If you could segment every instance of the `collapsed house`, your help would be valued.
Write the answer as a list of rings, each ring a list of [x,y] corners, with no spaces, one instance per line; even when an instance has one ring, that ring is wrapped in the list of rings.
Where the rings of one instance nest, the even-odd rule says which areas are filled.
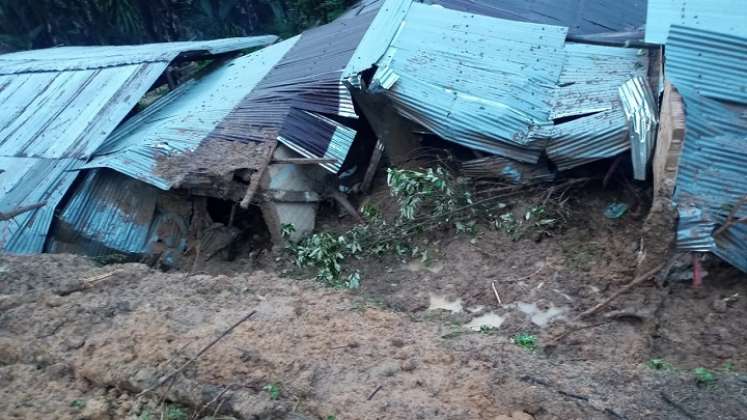
[[[1,98],[30,98],[7,118],[0,135],[2,212],[34,205],[39,207],[2,223],[2,248],[9,253],[79,252],[97,256],[112,252],[154,256],[171,265],[191,250],[208,257],[239,235],[235,214],[256,205],[275,242],[281,241],[281,226],[293,223],[295,240],[313,230],[318,203],[327,196],[350,208],[342,192],[366,191],[384,152],[395,164],[426,135],[488,156],[462,164],[465,174],[489,171],[515,182],[553,178],[557,173],[605,159],[628,156],[635,180],[649,180],[653,161],[668,155],[672,189],[657,193],[675,200],[680,215],[678,244],[681,250],[712,252],[747,271],[744,173],[745,107],[745,29],[735,1],[718,8],[705,1],[638,0],[587,2],[576,0],[536,2],[365,0],[331,23],[241,57],[216,61],[136,114],[132,108],[164,72],[169,62],[188,49],[222,54],[230,41],[159,46],[59,49],[0,55],[1,75],[22,88],[0,89]],[[124,97],[114,113],[96,110],[92,124],[82,118],[81,105],[61,103],[39,115],[59,118],[48,121],[23,115],[39,93],[17,80],[39,73],[55,80],[57,73],[108,70],[122,78],[115,93],[94,98],[105,108],[112,97]],[[669,110],[668,83],[680,90],[688,110],[685,146],[680,153],[655,139],[671,136],[671,124],[659,124],[660,108]],[[138,48],[171,50],[145,78],[127,79],[119,67],[158,60],[148,56],[132,57]],[[69,132],[70,145],[54,142],[62,121]],[[269,42],[267,38],[256,38],[241,49]],[[210,205],[226,208],[223,216],[211,214]],[[655,179],[662,177],[659,162],[653,162]],[[670,166],[680,168],[674,182]],[[83,80],[70,89],[90,86]]]

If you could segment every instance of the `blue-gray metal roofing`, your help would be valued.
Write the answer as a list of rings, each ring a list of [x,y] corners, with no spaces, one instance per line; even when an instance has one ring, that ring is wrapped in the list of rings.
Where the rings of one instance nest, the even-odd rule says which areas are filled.
[[[71,197],[60,210],[54,225],[48,247],[51,252],[75,251],[94,256],[118,253],[133,255],[149,254],[153,252],[180,253],[187,249],[191,204],[169,192],[163,192],[132,178],[107,169],[96,169],[87,172]]]
[[[88,255],[97,255],[111,251],[136,254],[144,253],[147,247],[151,224],[155,216],[158,190],[133,179],[116,173],[99,170],[93,170],[88,172],[69,200],[60,211],[58,228],[74,232],[75,242],[88,243]]]
[[[650,86],[646,78],[639,76],[624,83],[618,90],[628,124],[628,131],[631,147],[634,178],[638,180],[646,180],[650,161],[655,144],[658,125],[658,105]]]
[[[166,177],[157,171],[158,161],[189,152],[194,152],[201,143],[211,136],[216,128],[287,52],[299,38],[295,37],[288,40],[232,60],[203,77],[187,82],[157,101],[117,129],[99,149],[86,168],[107,167],[167,191],[174,186],[175,179]]]
[[[351,95],[343,83],[343,73],[359,47],[360,42],[379,10],[373,8],[362,13],[346,16],[331,23],[304,32],[286,54],[258,84],[255,88],[223,121],[216,130],[218,134],[235,132],[246,141],[272,143],[279,141],[306,157],[329,157],[337,162],[323,166],[330,171],[338,172],[348,153],[354,136],[336,130],[336,124],[330,124],[324,116],[337,116],[343,118],[357,118]],[[292,118],[307,116],[304,126]]]
[[[602,46],[574,43],[567,43],[564,49],[565,59],[553,100],[551,118],[555,119],[604,111],[620,106],[618,88],[627,81],[638,76],[645,77],[648,69],[648,58],[646,52],[638,49]]]
[[[47,203],[45,207],[24,214],[6,222],[0,222],[0,227],[6,236],[0,246],[6,252],[27,254],[41,252],[55,208],[75,178],[70,169],[78,166],[92,155],[164,71],[172,59],[189,52],[213,54],[260,45],[273,41],[274,37],[253,37],[241,39],[180,43],[175,47],[165,44],[119,47],[93,47],[90,60],[85,59],[85,47],[76,47],[20,52],[0,56],[0,102],[4,105],[0,117],[0,169],[7,170],[0,175],[0,201],[4,209],[12,209],[39,203],[40,196]],[[29,175],[21,179],[10,173],[9,168],[24,168]]]
[[[465,13],[434,6],[415,3],[410,6],[405,19],[385,55],[378,63],[378,70],[374,78],[374,87],[379,87],[392,101],[399,112],[447,140],[459,143],[475,149],[527,162],[537,162],[543,145],[528,136],[531,127],[551,125],[549,104],[563,64],[563,49],[567,28],[510,21]]]
[[[691,28],[719,32],[743,37],[747,37],[747,5],[744,0],[648,0],[646,32],[646,42],[657,44],[665,44],[669,35],[670,27],[674,25],[686,26]]]
[[[680,26],[672,26],[666,46],[666,77],[677,87],[692,87],[705,97],[743,104],[747,104],[747,34],[740,36]],[[743,20],[743,25],[747,28],[747,17]],[[747,9],[746,1],[743,9]]]
[[[630,144],[627,134],[627,125],[625,115],[620,106],[614,109],[587,116],[557,125],[543,135],[550,139],[546,150],[548,158],[561,170],[565,170],[601,159],[612,157],[629,150]]]
[[[592,1],[582,0],[427,0],[433,3],[456,10],[512,20],[569,27],[569,35],[584,35],[615,32],[627,32],[643,27],[646,21],[646,0],[596,0]]]
[[[252,48],[265,46],[274,43],[278,38],[273,35],[219,39],[215,40],[160,43],[137,45],[109,46],[82,46],[60,47],[36,50],[23,51],[0,55],[0,75],[34,72],[57,72],[75,70],[86,70],[135,64],[158,62],[170,62],[180,55],[193,56],[215,55]]]
[[[42,252],[49,228],[52,222],[57,206],[74,181],[78,173],[76,169],[84,162],[74,159],[50,159],[0,156],[0,193],[0,212],[7,212],[24,206],[45,203],[41,208],[23,213],[10,220],[0,222],[0,249],[10,253],[25,254]]]
[[[674,200],[677,205],[681,220],[678,230],[678,247],[683,250],[709,251],[747,272],[747,225],[743,223],[733,225],[717,236],[716,231],[725,224],[734,207],[747,196],[747,115],[747,106],[733,107],[698,94],[694,89],[680,88],[686,106],[686,135],[679,167]],[[735,220],[747,217],[747,205],[743,205],[732,213]]]

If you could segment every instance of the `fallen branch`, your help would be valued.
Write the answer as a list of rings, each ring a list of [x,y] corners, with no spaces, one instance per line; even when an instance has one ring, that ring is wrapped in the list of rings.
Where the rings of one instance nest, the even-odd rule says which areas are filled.
[[[666,264],[660,264],[651,270],[636,278],[626,286],[616,292],[606,300],[579,315],[577,319],[588,317],[600,311],[621,295],[625,293],[654,276],[660,271],[665,268]]]
[[[25,213],[29,211],[35,210],[45,206],[47,202],[43,202],[35,204],[24,206],[11,210],[7,212],[0,212],[0,221],[5,221],[10,220],[21,214]]]
[[[383,387],[384,386],[380,385],[368,396],[367,400],[369,401],[373,399],[373,398]]]
[[[163,378],[155,385],[141,392],[138,396],[141,396],[150,393],[164,385],[181,372],[187,367],[194,362],[223,338],[229,334],[240,325],[254,315],[257,311],[253,311],[242,318],[226,330],[219,336],[204,347],[193,357],[186,362],[180,367],[167,376]]]

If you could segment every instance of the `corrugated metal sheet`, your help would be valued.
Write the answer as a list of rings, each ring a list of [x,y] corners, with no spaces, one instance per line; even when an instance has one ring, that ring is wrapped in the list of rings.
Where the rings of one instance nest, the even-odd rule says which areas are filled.
[[[566,43],[564,50],[565,57],[557,88],[554,97],[551,118],[556,119],[605,111],[619,106],[619,99],[618,88],[633,77],[645,77],[648,69],[648,59],[645,51],[637,49],[602,46],[574,43]]]
[[[172,189],[177,175],[172,172],[168,178],[156,169],[160,161],[189,152],[194,152],[204,140],[217,137],[224,140],[240,141],[244,138],[229,137],[226,132],[216,135],[214,130],[286,53],[300,37],[296,37],[245,56],[234,59],[201,78],[187,82],[154,103],[141,113],[129,120],[113,133],[86,167],[108,167],[164,190]]]
[[[686,127],[684,145],[678,171],[674,198],[680,217],[677,235],[678,247],[683,250],[712,252],[744,271],[747,271],[747,224],[731,224],[728,220],[747,218],[747,206],[739,204],[747,200],[747,103],[747,70],[743,67],[747,60],[747,38],[694,28],[672,26],[666,46],[666,75],[679,90],[685,103]],[[729,30],[729,21],[725,20],[724,30]],[[734,14],[741,12],[733,9]]]
[[[500,18],[526,22],[563,26],[569,27],[569,35],[583,35],[616,32],[626,32],[635,30],[644,26],[646,21],[646,0],[597,0],[591,1],[579,0],[434,0],[428,1],[456,10]]]
[[[28,174],[25,178],[11,177],[7,172],[3,174],[1,204],[10,209],[36,204],[40,196],[49,203],[44,208],[26,213],[0,226],[7,233],[1,248],[10,253],[33,253],[42,251],[46,234],[55,208],[75,178],[75,172],[65,172],[89,158],[123,119],[168,66],[169,62],[180,54],[222,52],[264,44],[273,41],[274,37],[254,37],[241,39],[120,47],[94,47],[90,58],[85,56],[86,47],[75,47],[22,52],[0,56],[0,100],[4,112],[0,114],[0,159],[7,168],[25,168]]]
[[[106,169],[89,171],[70,199],[61,210],[59,217],[53,229],[53,238],[50,245],[50,252],[62,252],[71,249],[94,256],[116,253],[139,255],[155,252],[162,252],[168,249],[186,250],[190,213],[187,207],[175,212],[179,207],[171,208],[158,203],[168,199],[168,194],[134,179]],[[191,206],[185,200],[185,206]]]
[[[648,0],[648,21],[646,25],[646,42],[658,44],[664,44],[667,40],[671,25],[677,25],[687,26],[695,29],[713,31],[745,37],[747,33],[747,5],[744,0]]]
[[[220,134],[235,132],[236,137],[243,137],[246,141],[273,143],[278,140],[307,157],[322,157],[331,155],[344,160],[352,143],[353,136],[335,134],[325,116],[337,116],[343,118],[357,118],[350,93],[343,83],[343,72],[378,11],[374,10],[350,16],[304,32],[295,44],[256,87],[224,120],[217,129]],[[292,134],[300,122],[293,117],[305,118],[305,137]],[[332,172],[338,172],[343,162],[324,166]]]
[[[543,135],[552,139],[548,145],[546,150],[548,158],[561,170],[565,170],[598,160],[615,156],[626,151],[630,148],[630,144],[627,133],[627,124],[624,112],[619,106],[614,109],[576,119],[556,126]]]
[[[658,124],[658,110],[657,102],[646,79],[642,77],[636,77],[623,84],[619,90],[620,97],[628,123],[628,130],[631,147],[634,176],[636,180],[646,180],[649,162],[652,155],[656,139]]]
[[[49,228],[53,220],[55,209],[77,176],[77,168],[84,162],[73,159],[56,159],[0,157],[0,212],[8,212],[21,207],[42,203],[47,203],[38,210],[26,212],[8,221],[0,221],[0,249],[10,253],[23,254],[37,253],[43,250]]]
[[[700,95],[694,90],[686,87],[679,89],[685,101],[687,130],[680,162],[674,200],[677,204],[681,219],[678,231],[678,247],[683,250],[710,251],[743,270],[747,272],[747,224],[736,224],[717,234],[718,230],[726,224],[730,214],[736,219],[747,218],[747,206],[743,205],[735,210],[735,206],[747,196],[747,118],[747,107],[734,108],[715,100]]]
[[[177,42],[122,46],[82,46],[60,47],[37,50],[24,51],[0,55],[0,75],[36,72],[58,72],[76,70],[88,70],[137,64],[157,62],[169,62],[181,55],[188,57],[214,55],[269,45],[275,42],[278,38],[273,35],[219,39],[215,40]]]
[[[381,89],[391,100],[400,113],[445,139],[479,150],[527,162],[536,162],[544,145],[528,135],[531,128],[550,125],[550,101],[563,64],[563,47],[567,28],[507,21],[421,4],[412,4],[399,31],[378,66],[372,87]]]
[[[703,96],[747,105],[747,32],[743,37],[679,26],[672,26],[666,47],[666,77],[677,87],[693,87]],[[747,29],[747,16],[741,23]],[[747,3],[743,3],[743,10],[747,10]]]

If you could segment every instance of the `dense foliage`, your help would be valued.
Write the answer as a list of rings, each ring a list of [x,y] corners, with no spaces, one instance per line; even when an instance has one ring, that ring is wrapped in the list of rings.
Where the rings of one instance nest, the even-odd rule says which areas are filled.
[[[287,37],[312,26],[332,20],[351,4],[354,0],[32,0],[1,0],[0,5],[0,51],[5,51],[67,45],[135,44],[140,43],[203,39],[270,33]]]

